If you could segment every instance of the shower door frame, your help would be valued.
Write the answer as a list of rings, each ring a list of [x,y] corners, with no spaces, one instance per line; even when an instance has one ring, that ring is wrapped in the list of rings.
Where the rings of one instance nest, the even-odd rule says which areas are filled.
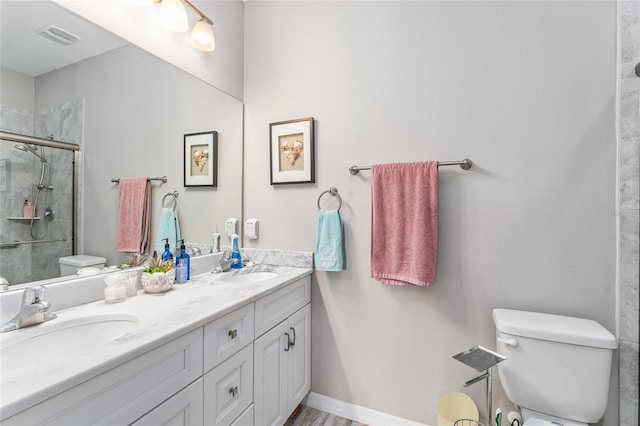
[[[78,144],[41,138],[8,132],[0,131],[0,139],[13,142],[24,143],[53,148],[68,150],[73,152],[72,183],[72,234],[72,254],[77,254],[78,228],[77,224],[78,204],[78,196],[77,192],[78,184],[78,177],[77,168],[79,157],[80,146]]]

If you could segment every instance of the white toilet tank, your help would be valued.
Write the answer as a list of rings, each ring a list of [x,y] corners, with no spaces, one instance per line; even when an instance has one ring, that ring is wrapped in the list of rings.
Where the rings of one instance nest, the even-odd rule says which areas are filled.
[[[508,358],[498,365],[500,381],[508,398],[518,406],[553,416],[580,422],[597,423],[605,413],[608,397],[612,355],[617,346],[615,337],[597,322],[590,320],[549,314],[503,309],[493,309],[493,318],[496,326],[497,352]]]
[[[87,255],[73,255],[59,258],[60,272],[61,276],[66,276],[75,275],[79,269],[89,267],[95,267],[101,269],[106,265],[106,259],[102,257]]]

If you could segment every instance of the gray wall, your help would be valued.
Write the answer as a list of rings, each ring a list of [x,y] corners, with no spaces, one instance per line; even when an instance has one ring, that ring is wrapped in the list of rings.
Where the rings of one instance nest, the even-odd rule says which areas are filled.
[[[346,270],[339,273],[316,272],[313,284],[313,392],[421,422],[436,424],[436,404],[444,393],[460,389],[475,372],[451,359],[451,355],[477,344],[495,348],[491,309],[499,306],[591,318],[616,331],[616,199],[616,4],[612,2],[248,2],[245,6],[245,216],[261,220],[261,238],[247,246],[313,251],[318,194],[334,185],[345,200],[342,210],[346,236]],[[432,288],[386,287],[370,278],[370,173],[350,176],[348,166],[398,161],[461,159],[467,157],[476,163],[471,171],[443,167],[440,178],[439,245],[436,283]],[[269,122],[313,116],[317,124],[317,184],[274,187],[269,184]],[[617,424],[617,366],[613,368],[609,407],[603,425]],[[482,409],[484,389],[478,385],[467,390]],[[495,406],[508,407],[499,389]]]

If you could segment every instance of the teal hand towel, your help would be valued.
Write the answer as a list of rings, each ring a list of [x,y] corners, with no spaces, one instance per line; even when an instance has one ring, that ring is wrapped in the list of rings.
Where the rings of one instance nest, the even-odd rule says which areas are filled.
[[[343,268],[343,233],[341,217],[338,210],[320,210],[318,218],[315,251],[315,266],[317,270],[328,271],[341,271]]]
[[[165,242],[163,240],[168,238],[171,252],[175,253],[177,249],[177,243],[181,238],[180,233],[180,229],[176,210],[172,208],[163,208],[160,215],[160,222],[156,242],[156,250],[159,255],[164,251],[164,246]]]

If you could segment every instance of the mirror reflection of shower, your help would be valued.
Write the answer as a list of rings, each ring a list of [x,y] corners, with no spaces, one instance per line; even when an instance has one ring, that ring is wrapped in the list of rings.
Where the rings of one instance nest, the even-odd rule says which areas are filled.
[[[33,239],[42,239],[47,235],[48,229],[48,223],[54,219],[55,213],[51,204],[51,193],[55,187],[51,183],[50,164],[45,156],[45,147],[33,145],[26,143],[19,143],[14,145],[15,148],[24,152],[29,152],[39,158],[41,166],[39,183],[36,186],[36,192],[34,204],[34,213],[30,222],[30,234]],[[35,218],[41,213],[42,219],[40,229],[36,230],[38,223]],[[46,206],[43,213],[43,206]],[[38,147],[40,152],[38,154]]]

